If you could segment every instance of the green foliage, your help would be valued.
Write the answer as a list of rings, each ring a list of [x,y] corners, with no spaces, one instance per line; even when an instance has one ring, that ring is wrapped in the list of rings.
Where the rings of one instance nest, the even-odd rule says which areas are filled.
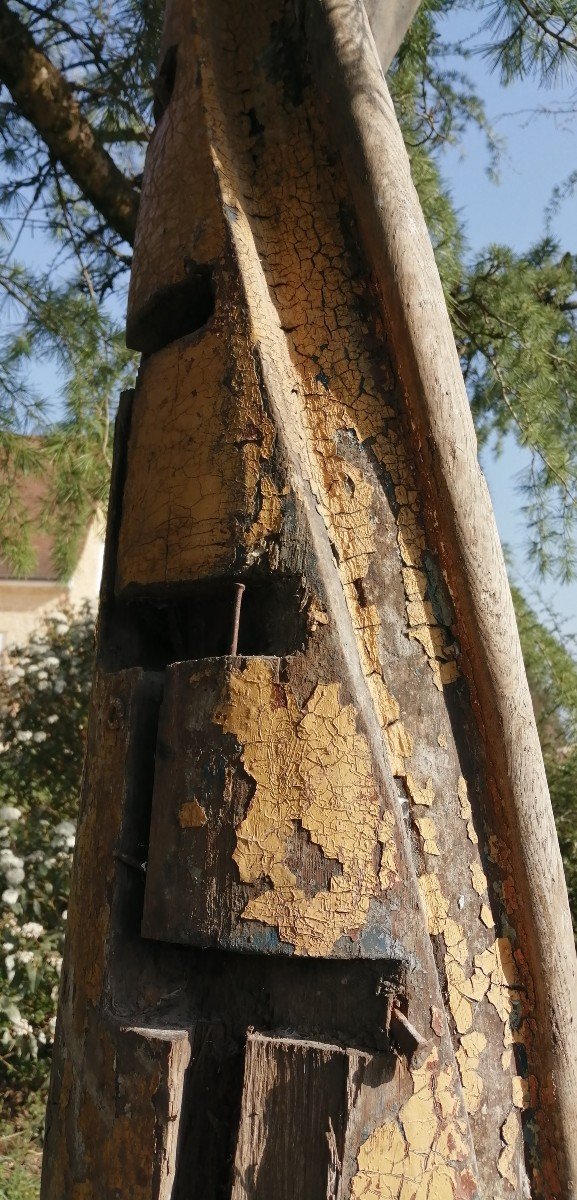
[[[575,575],[577,524],[577,260],[548,235],[521,255],[507,247],[493,244],[476,257],[469,254],[454,206],[442,178],[442,151],[447,142],[460,143],[473,125],[485,133],[490,155],[490,170],[496,170],[500,149],[480,102],[465,77],[446,67],[447,57],[460,49],[442,43],[437,19],[459,6],[451,0],[430,0],[422,6],[396,60],[390,83],[410,158],[415,183],[427,219],[451,317],[480,440],[499,450],[505,435],[511,433],[519,445],[529,451],[522,479],[527,533],[527,551],[541,574],[550,573],[566,581]],[[491,43],[484,49],[500,67],[504,83],[530,70],[551,81],[561,62],[568,70],[576,66],[577,5],[574,0],[558,0],[544,5],[508,0],[499,6],[480,2],[464,6],[478,9]],[[558,188],[543,224],[547,230],[556,204],[575,187],[573,172]],[[470,50],[460,50],[465,61]]]
[[[576,317],[577,257],[565,252],[553,241],[547,238],[521,256],[502,246],[492,246],[473,263],[450,297],[455,332],[481,444],[495,434],[498,447],[506,434],[513,433],[520,445],[530,450],[530,462],[524,473],[525,512],[530,554],[542,572],[553,571],[565,578],[572,576],[576,562],[577,460],[577,340]]]
[[[0,393],[0,551],[17,571],[26,571],[34,564],[30,546],[30,514],[22,503],[16,483],[19,475],[30,474],[43,478],[48,485],[40,523],[53,534],[55,565],[61,577],[67,576],[73,563],[77,539],[85,533],[90,512],[106,506],[111,462],[111,430],[120,391],[133,382],[135,359],[125,348],[123,330],[91,296],[79,290],[75,281],[55,286],[48,273],[39,276],[13,264],[0,269],[0,285],[21,319],[0,338],[0,360],[10,372],[10,393]],[[50,422],[40,398],[30,387],[26,369],[31,364],[50,364],[57,369],[61,380],[60,401],[62,414],[57,422]],[[37,435],[33,440],[21,438],[19,431],[31,431]]]
[[[0,1200],[37,1200],[39,1192],[42,1149],[42,1130],[44,1118],[45,1097],[42,1091],[39,1095],[31,1096],[25,1107],[20,1109],[16,1117],[10,1113],[4,1118],[0,1114]]]
[[[6,89],[0,93],[0,234],[4,247],[0,257],[0,308],[5,332],[0,344],[0,553],[19,571],[32,565],[29,523],[13,485],[25,454],[18,433],[44,436],[24,470],[48,477],[51,484],[43,520],[55,529],[57,568],[66,576],[79,532],[86,527],[87,513],[106,498],[110,465],[110,429],[119,392],[134,377],[135,359],[125,350],[122,310],[131,250],[109,226],[50,153],[35,129],[21,114]],[[11,6],[67,82],[96,135],[128,179],[137,186],[151,126],[151,99],[163,5],[161,0],[120,0],[103,6],[98,0],[16,2]],[[58,371],[58,414],[55,421],[48,397],[34,385],[34,370],[45,366]],[[37,249],[25,246],[34,237],[47,264],[41,271],[34,265]]]
[[[150,131],[151,95],[163,9],[162,0],[118,0],[104,5],[98,0],[42,0],[38,3],[16,0],[11,6],[29,29],[36,42],[62,74],[101,144],[105,146],[126,176],[136,183],[142,169],[143,153]],[[12,255],[24,228],[33,229],[52,241],[54,249],[51,267],[75,266],[80,288],[93,291],[99,300],[109,292],[130,262],[129,251],[51,155],[34,128],[22,115],[6,91],[0,105],[0,160],[4,177],[0,192],[0,207],[12,232]]]
[[[31,643],[10,653],[6,670],[0,675],[0,889],[0,930],[3,948],[0,966],[0,1090],[4,1097],[36,1087],[45,1079],[53,1034],[71,857],[83,757],[93,653],[93,614],[88,608],[79,615],[55,614]]]
[[[552,84],[562,75],[577,67],[577,3],[573,0],[547,0],[546,4],[538,0],[494,0],[486,6],[487,13],[484,27],[491,39],[491,44],[486,47],[485,53],[490,65],[499,69],[504,84],[534,73],[543,84]]]
[[[546,627],[517,588],[513,588],[513,596],[529,684],[533,701],[551,794],[575,929],[577,935],[577,664],[574,641]]]

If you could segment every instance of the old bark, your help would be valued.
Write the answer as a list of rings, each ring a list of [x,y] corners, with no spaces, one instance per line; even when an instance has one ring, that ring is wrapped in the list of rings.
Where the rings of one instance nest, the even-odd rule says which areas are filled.
[[[128,313],[128,340],[145,354],[134,398],[125,396],[118,425],[96,676],[49,1115],[42,1199],[311,1200],[564,1198],[574,1194],[571,949],[554,832],[491,513],[476,462],[466,401],[437,277],[363,6],[356,0],[306,0],[296,14],[289,0],[223,0],[219,5],[171,0],[163,37],[166,93],[147,161]],[[539,850],[522,804],[528,792],[544,850]],[[245,585],[236,646],[232,631],[238,581]]]

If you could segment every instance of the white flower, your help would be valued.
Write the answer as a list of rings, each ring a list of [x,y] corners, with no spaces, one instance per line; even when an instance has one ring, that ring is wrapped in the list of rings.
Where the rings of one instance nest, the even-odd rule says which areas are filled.
[[[54,655],[46,656],[45,662],[45,666],[48,667],[52,666],[57,667],[60,665],[60,660],[56,657]]]
[[[50,714],[46,719],[46,723],[50,725],[55,724],[59,719],[59,718],[58,714]]]
[[[26,965],[34,960],[34,952],[31,950],[18,950],[14,956],[17,962],[23,965]]]
[[[7,883],[11,886],[16,886],[22,883],[25,877],[25,871],[20,867],[12,867],[5,871],[5,878]]]
[[[0,869],[19,868],[23,867],[23,860],[14,854],[11,848],[2,848],[0,851]]]
[[[68,849],[72,849],[75,844],[75,838],[76,828],[74,822],[68,820],[64,820],[55,827],[53,832],[52,843],[56,845],[60,845]]]
[[[46,963],[54,969],[59,976],[61,971],[62,965],[62,956],[55,952],[53,952],[46,956]]]
[[[18,902],[19,896],[19,891],[11,888],[6,890],[2,893],[1,898],[2,902],[9,906],[14,906]]]
[[[37,940],[44,932],[44,928],[40,923],[31,921],[23,924],[20,931],[22,936],[27,939]]]
[[[51,685],[50,686],[50,682],[42,680],[37,685],[37,690],[42,691],[49,690]]]
[[[8,982],[12,982],[15,972],[15,957],[11,954],[7,954],[4,961],[6,974]]]
[[[33,737],[32,731],[25,730],[21,730],[16,733],[16,740],[23,743],[27,743],[31,741]]]
[[[7,805],[0,807],[0,820],[5,821],[12,821],[20,819],[22,814],[19,808]]]
[[[33,1034],[33,1029],[29,1022],[18,1013],[18,1015],[11,1018],[11,1024],[13,1033],[17,1036],[25,1036]]]
[[[38,731],[34,733],[33,738],[34,742],[38,743],[42,743],[46,740],[48,735],[45,731]]]
[[[45,670],[39,670],[38,673],[37,677],[38,681],[43,681],[48,679],[48,672]]]
[[[53,687],[54,691],[58,694],[62,694],[65,688],[65,681],[60,677],[55,680]]]

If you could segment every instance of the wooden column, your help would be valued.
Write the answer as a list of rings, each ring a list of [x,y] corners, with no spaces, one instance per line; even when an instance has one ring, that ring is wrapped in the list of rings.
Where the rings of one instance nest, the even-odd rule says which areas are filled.
[[[492,517],[476,462],[466,400],[430,251],[364,8],[359,1],[220,0],[171,0],[167,7],[159,76],[156,127],[147,159],[129,303],[127,340],[144,354],[135,394],[124,398],[118,423],[94,694],[48,1122],[42,1200],[384,1200],[563,1199],[573,1194],[571,976],[574,967],[558,855]],[[522,800],[528,793],[545,843],[540,859]],[[550,897],[541,885],[549,863]]]

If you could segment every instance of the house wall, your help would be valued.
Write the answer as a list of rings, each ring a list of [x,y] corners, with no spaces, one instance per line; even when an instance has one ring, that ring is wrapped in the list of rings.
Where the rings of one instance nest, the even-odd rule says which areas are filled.
[[[89,529],[73,575],[68,582],[40,580],[0,580],[0,651],[11,646],[27,642],[51,611],[69,607],[76,608],[87,601],[96,605],[102,569],[103,549],[103,522],[96,517]]]

